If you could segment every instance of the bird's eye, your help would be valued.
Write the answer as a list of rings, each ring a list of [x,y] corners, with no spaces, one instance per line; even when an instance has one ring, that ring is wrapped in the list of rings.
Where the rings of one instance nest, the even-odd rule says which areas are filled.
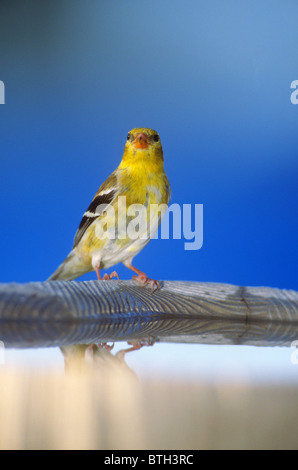
[[[153,136],[153,140],[156,142],[160,141],[159,140],[159,135],[158,134],[154,134]]]
[[[128,141],[130,138],[130,133],[128,133],[127,138]]]

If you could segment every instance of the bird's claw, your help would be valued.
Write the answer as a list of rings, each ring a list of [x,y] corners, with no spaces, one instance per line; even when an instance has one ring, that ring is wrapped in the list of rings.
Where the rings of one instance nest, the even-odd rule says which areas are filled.
[[[114,271],[110,274],[105,273],[103,277],[103,280],[111,280],[111,279],[116,277],[118,280],[118,281],[120,280],[119,277],[118,273],[115,271]]]
[[[143,275],[141,274],[137,276],[133,276],[132,279],[135,280],[143,285],[143,286],[150,285],[153,292],[160,289],[160,285],[158,281],[153,279],[148,278],[146,275]]]
[[[132,347],[122,350],[121,350],[116,353],[116,357],[121,358],[119,359],[124,359],[125,354],[129,352],[135,351],[140,349],[144,346],[153,346],[155,343],[155,338],[149,337],[147,338],[149,339],[134,340],[136,341],[126,342]]]
[[[148,339],[142,339],[135,341],[128,342],[128,344],[133,346],[135,351],[143,347],[144,346],[152,346],[154,345],[156,341],[155,338],[151,337],[148,337]]]
[[[105,349],[110,352],[114,347],[114,343],[115,345],[114,341],[110,346],[108,343],[102,342],[104,343],[98,343],[98,347],[102,349]]]

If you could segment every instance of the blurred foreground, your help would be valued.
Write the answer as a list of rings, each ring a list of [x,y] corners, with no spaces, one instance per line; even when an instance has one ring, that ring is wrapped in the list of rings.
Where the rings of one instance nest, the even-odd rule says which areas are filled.
[[[254,386],[246,383],[230,384],[222,380],[214,383],[203,383],[199,381],[188,381],[152,379],[140,381],[124,361],[124,354],[112,355],[109,350],[97,348],[94,352],[90,351],[85,355],[84,348],[64,351],[66,371],[41,371],[1,366],[0,373],[1,398],[0,403],[0,449],[102,449],[106,450],[147,449],[297,449],[298,392],[295,387]]]

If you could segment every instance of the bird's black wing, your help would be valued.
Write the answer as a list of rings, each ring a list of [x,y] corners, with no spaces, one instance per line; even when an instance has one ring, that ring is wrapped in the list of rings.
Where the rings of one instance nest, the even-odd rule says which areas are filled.
[[[110,205],[117,195],[118,194],[117,179],[116,173],[114,171],[110,176],[101,186],[95,196],[91,203],[85,212],[83,216],[78,229],[75,236],[73,248],[77,246],[88,228],[104,211],[107,206]]]

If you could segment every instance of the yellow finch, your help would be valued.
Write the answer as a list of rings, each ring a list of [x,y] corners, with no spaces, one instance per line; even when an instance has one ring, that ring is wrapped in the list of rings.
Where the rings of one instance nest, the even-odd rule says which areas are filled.
[[[150,283],[152,287],[159,286],[158,282],[149,278],[141,271],[132,265],[132,260],[150,240],[156,231],[167,208],[170,196],[170,185],[164,170],[163,153],[162,147],[158,133],[152,129],[142,128],[135,128],[128,133],[122,160],[119,166],[100,187],[88,208],[84,214],[75,237],[72,251],[48,280],[71,280],[95,269],[98,279],[101,279],[100,271],[121,262],[138,275],[132,277],[145,284]],[[119,275],[114,271],[110,275],[105,274],[103,279],[110,279]]]

